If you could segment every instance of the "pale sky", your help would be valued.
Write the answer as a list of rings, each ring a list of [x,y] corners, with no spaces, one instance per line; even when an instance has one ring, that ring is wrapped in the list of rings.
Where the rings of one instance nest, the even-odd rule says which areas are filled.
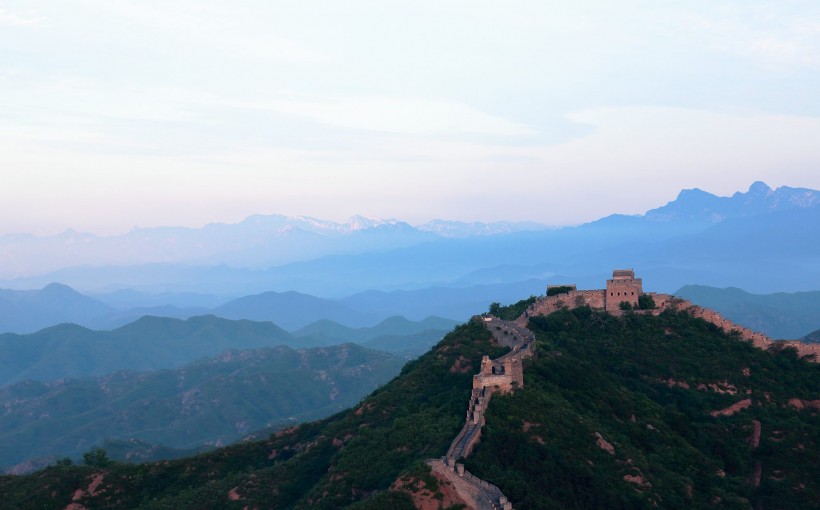
[[[747,188],[753,181],[820,189],[820,3],[815,0],[525,1],[378,1],[0,0],[0,232],[57,233],[69,228],[106,235],[140,227],[235,222],[251,214],[307,215],[340,221],[355,214],[421,223],[436,218],[471,221],[528,220],[554,225],[575,224],[615,212],[640,213],[673,199],[680,189],[697,187],[723,196]]]

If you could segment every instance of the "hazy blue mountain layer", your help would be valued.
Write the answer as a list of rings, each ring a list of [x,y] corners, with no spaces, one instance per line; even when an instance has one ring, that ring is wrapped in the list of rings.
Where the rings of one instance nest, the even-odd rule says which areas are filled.
[[[114,313],[113,308],[97,300],[84,295],[65,285],[52,283],[39,290],[16,290],[0,289],[0,332],[26,332],[35,331],[44,327],[65,322],[78,323],[88,323]]]
[[[385,291],[372,290],[352,295],[339,300],[342,304],[367,313],[397,315],[401,315],[414,320],[436,315],[458,320],[465,320],[474,315],[476,310],[486,310],[490,303],[498,300],[511,301],[523,295],[544,295],[548,280],[528,279],[523,281],[498,282],[460,287],[433,287],[424,289]],[[600,279],[594,284],[599,286],[604,279]]]
[[[279,345],[299,346],[288,333],[273,324],[248,321],[230,321],[212,316],[196,317],[186,320],[145,316],[137,321],[112,331],[94,331],[72,324],[63,324],[26,335],[6,334],[0,335],[0,385],[29,379],[45,381],[66,377],[98,376],[125,369],[143,371],[176,367],[200,358],[215,356],[230,349],[249,349]]]
[[[393,316],[372,327],[351,328],[330,320],[320,320],[291,333],[296,337],[305,337],[315,339],[339,340],[360,343],[387,335],[411,335],[430,330],[449,331],[459,323],[456,321],[434,316],[428,316],[420,321],[412,321],[402,316]]]
[[[291,291],[283,293],[271,292],[242,297],[215,308],[211,311],[216,315],[231,319],[247,319],[259,321],[271,321],[288,330],[298,329],[318,320],[324,319],[359,327],[372,324],[381,318],[379,315],[364,313],[348,307],[341,303],[296,292]]]
[[[457,325],[458,321],[431,316],[417,322],[412,321],[400,316],[393,316],[372,327],[352,328],[327,320],[318,321],[292,333],[294,336],[312,344],[328,345],[346,341],[358,343],[369,348],[397,354],[409,359],[420,356],[441,340],[443,336]]]
[[[179,448],[225,444],[256,430],[323,417],[350,406],[398,373],[405,360],[390,354],[369,350],[351,343],[329,347],[295,350],[283,346],[245,351],[228,351],[218,357],[186,365],[180,368],[143,373],[119,372],[95,379],[64,379],[47,383],[28,381],[0,388],[0,406],[5,410],[0,417],[0,466],[7,467],[45,457],[77,456],[106,439],[135,440]]]
[[[25,380],[48,381],[68,377],[102,376],[120,370],[147,371],[177,367],[201,358],[212,357],[229,350],[242,350],[285,345],[294,348],[334,345],[348,342],[363,343],[388,337],[394,340],[382,340],[380,347],[406,357],[422,354],[451,329],[454,322],[433,318],[418,324],[395,318],[365,330],[359,339],[353,331],[340,325],[325,324],[326,335],[310,335],[294,336],[270,322],[258,322],[246,320],[229,320],[209,315],[190,318],[186,320],[148,316],[112,331],[96,331],[71,324],[57,325],[31,334],[21,335],[8,333],[0,335],[0,386]],[[335,328],[343,333],[339,339],[330,334]]]
[[[468,223],[439,220],[415,227],[402,221],[373,219],[357,216],[344,223],[305,217],[290,217],[279,215],[253,215],[236,224],[213,223],[200,228],[175,227],[137,228],[125,234],[113,236],[101,236],[69,230],[59,235],[43,237],[21,234],[0,236],[1,269],[0,277],[7,278],[47,272],[70,266],[118,266],[173,263],[195,265],[227,264],[240,267],[261,268],[333,254],[353,254],[412,245],[437,239],[494,235],[524,230],[542,230],[545,226],[532,222]]]
[[[182,319],[211,313],[226,318],[273,322],[287,330],[296,330],[318,321],[327,321],[356,330],[333,338],[335,342],[368,333],[366,327],[377,327],[381,321],[401,315],[417,321],[439,314],[447,318],[450,324],[469,318],[475,309],[483,309],[499,295],[502,299],[512,299],[523,294],[542,294],[547,281],[529,280],[521,282],[488,284],[458,288],[447,287],[393,292],[370,291],[338,300],[320,298],[296,292],[270,292],[233,299],[211,309],[184,307],[185,294],[168,297],[183,306],[172,305],[116,309],[89,298],[63,285],[50,285],[41,291],[25,291],[3,290],[7,306],[21,312],[0,315],[0,332],[29,333],[51,326],[68,322],[92,329],[115,329],[135,321],[146,315]],[[45,303],[31,298],[43,294],[52,295]],[[140,295],[139,303],[152,303],[148,296]],[[194,304],[203,302],[199,295],[191,295]],[[386,334],[402,334],[391,327]]]
[[[776,339],[798,339],[820,328],[820,291],[791,293],[778,293],[761,295],[749,293],[737,288],[720,289],[704,286],[691,285],[682,287],[674,294],[690,300],[694,303],[717,311],[737,323],[764,333]]]
[[[62,269],[50,273],[1,282],[5,287],[34,288],[56,280],[86,291],[128,287],[143,292],[187,292],[225,296],[259,294],[274,290],[291,290],[317,296],[338,298],[370,290],[416,290],[434,287],[466,287],[499,282],[493,271],[502,269],[506,282],[551,279],[560,275],[584,285],[591,280],[598,282],[614,267],[634,267],[656,290],[669,292],[691,283],[722,287],[737,286],[754,292],[805,291],[820,289],[820,237],[811,234],[820,224],[820,193],[814,190],[784,187],[773,190],[762,183],[754,183],[748,191],[722,198],[697,189],[682,191],[675,201],[637,216],[614,215],[576,227],[522,231],[498,229],[494,235],[465,235],[448,238],[395,221],[365,225],[345,237],[356,249],[331,249],[277,262],[246,264],[230,263],[227,257],[214,262],[169,260],[131,266],[104,264],[72,268],[67,261]],[[252,248],[256,257],[275,257],[288,246],[265,242]],[[173,246],[187,246],[180,237]]]

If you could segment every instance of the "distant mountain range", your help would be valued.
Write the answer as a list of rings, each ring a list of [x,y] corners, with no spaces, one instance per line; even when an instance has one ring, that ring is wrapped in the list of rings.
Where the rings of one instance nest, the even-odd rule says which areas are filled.
[[[317,320],[323,319],[356,326],[361,326],[374,323],[379,319],[378,315],[364,313],[348,307],[341,303],[296,292],[290,291],[285,293],[271,292],[242,297],[213,309],[213,313],[219,316],[232,319],[248,319],[260,321],[271,321],[287,329],[297,329]]]
[[[532,224],[466,224],[439,222],[416,228],[404,222],[356,219],[344,225],[306,218],[252,217],[236,225],[210,225],[201,229],[147,229],[108,239],[76,234],[53,237],[5,236],[0,240],[3,267],[20,277],[0,281],[1,286],[18,289],[38,288],[57,281],[97,296],[123,289],[152,294],[167,293],[217,296],[221,300],[272,291],[294,291],[326,298],[337,298],[374,290],[385,292],[467,287],[532,280],[597,285],[615,267],[634,267],[655,290],[670,292],[687,284],[743,288],[756,293],[820,290],[820,237],[812,235],[820,224],[820,193],[810,189],[783,187],[774,190],[757,181],[746,191],[722,198],[700,190],[683,190],[674,201],[639,216],[612,215],[577,227],[545,229]],[[36,262],[46,255],[53,272]],[[121,251],[129,256],[116,258]]]
[[[403,337],[413,345],[408,336],[431,332],[418,338],[418,346],[428,346],[457,323],[467,319],[478,310],[486,310],[491,301],[512,302],[523,296],[543,294],[547,280],[528,280],[519,282],[487,284],[467,287],[444,287],[390,292],[370,291],[335,300],[320,298],[295,292],[278,293],[270,292],[244,297],[210,308],[181,308],[171,305],[116,310],[108,304],[81,294],[63,285],[52,284],[39,291],[0,291],[0,330],[23,333],[69,322],[95,329],[119,328],[145,316],[184,319],[205,314],[217,315],[227,319],[272,322],[292,333],[280,331],[275,335],[278,340],[292,346],[325,345],[350,341],[363,344],[377,337]],[[776,338],[797,339],[820,327],[820,291],[790,293],[752,294],[737,288],[722,289],[688,284],[673,293],[698,304],[717,310],[733,321]],[[195,302],[213,302],[213,297],[194,295],[162,295],[171,300],[191,299]],[[129,297],[129,302],[153,299],[149,294]],[[589,288],[601,286],[603,279],[590,283]],[[404,354],[412,356],[421,352],[416,348]]]
[[[799,339],[820,328],[820,291],[791,293],[778,293],[762,295],[749,293],[737,288],[716,289],[711,287],[691,285],[680,289],[674,294],[702,306],[716,310],[732,321],[768,335],[776,339]]]
[[[479,289],[431,289],[427,291],[406,293],[370,293],[350,297],[344,300],[325,299],[296,292],[270,292],[238,298],[210,308],[169,305],[118,309],[105,302],[80,293],[65,285],[52,283],[42,289],[24,291],[0,289],[0,331],[22,334],[30,333],[59,324],[69,323],[93,329],[115,329],[146,316],[185,319],[200,315],[216,315],[222,318],[272,322],[285,329],[295,331],[317,321],[330,321],[354,328],[372,327],[389,318],[399,316],[405,311],[414,320],[418,321],[434,315],[436,310],[443,310],[448,319],[448,330],[459,321],[468,318],[471,310],[485,307],[491,300],[491,292],[500,290],[495,286]],[[189,298],[193,303],[214,302],[212,297],[193,294],[181,295],[160,295],[178,303]],[[513,299],[520,295],[521,285],[516,285],[501,294]],[[125,299],[130,303],[151,300],[147,294]],[[533,292],[543,286],[539,283],[528,285]],[[117,292],[114,301],[122,300],[122,292]]]
[[[145,371],[177,367],[200,358],[211,357],[231,349],[251,349],[284,345],[298,347],[287,332],[272,324],[247,321],[230,321],[212,316],[197,317],[186,320],[145,316],[137,321],[112,331],[95,331],[71,324],[61,324],[28,335],[6,334],[0,335],[0,385],[27,380],[45,381],[68,377],[99,376],[121,370]]]
[[[168,264],[208,265],[225,264],[238,267],[263,268],[295,261],[316,258],[331,254],[351,254],[409,246],[442,238],[456,238],[497,235],[524,230],[540,230],[547,227],[533,222],[469,223],[437,220],[415,227],[403,221],[374,219],[356,216],[344,224],[307,217],[290,217],[279,215],[253,215],[236,224],[213,223],[201,228],[169,227],[135,229],[125,234],[113,236],[101,236],[69,230],[59,235],[42,237],[26,234],[0,235],[0,277],[9,278],[27,276],[73,266]]]
[[[308,339],[315,342],[331,342],[335,343],[346,342],[362,343],[382,337],[387,337],[412,335],[428,331],[450,331],[457,325],[456,321],[434,316],[429,316],[425,319],[417,322],[410,321],[400,316],[393,316],[372,327],[352,328],[327,319],[314,322],[293,332],[293,337]]]
[[[186,320],[146,316],[134,322],[111,331],[97,331],[70,324],[62,324],[24,335],[8,333],[0,335],[0,386],[26,380],[47,381],[70,377],[102,376],[120,370],[149,371],[178,367],[202,358],[212,357],[229,350],[246,350],[284,345],[293,348],[325,346],[350,342],[374,345],[383,350],[394,352],[404,357],[414,357],[426,351],[448,332],[456,322],[433,317],[418,324],[396,316],[370,329],[355,330],[327,321],[293,335],[270,322],[257,322],[246,320],[230,320],[209,315],[190,318]]]
[[[326,319],[307,325],[291,334],[269,321],[232,320],[209,315],[182,319],[147,316],[113,330],[94,331],[75,324],[60,324],[29,334],[0,334],[0,456],[0,465],[21,473],[54,461],[55,456],[76,456],[106,439],[121,458],[138,459],[168,458],[192,453],[191,449],[222,444],[259,429],[318,418],[347,407],[397,373],[406,360],[423,354],[457,324],[452,320],[433,317],[417,322],[393,316],[371,327],[352,328]],[[105,312],[111,309],[66,287],[56,284],[35,293],[22,293],[31,305],[39,299],[52,306],[47,311],[56,313],[61,308],[55,296]]]
[[[276,427],[326,416],[350,406],[398,373],[405,360],[391,354],[370,350],[350,343],[337,346],[296,350],[283,346],[263,349],[225,352],[215,358],[196,362],[179,368],[141,373],[123,371],[97,378],[65,379],[44,383],[31,380],[0,388],[0,462],[0,466],[8,467],[42,458],[49,461],[65,456],[76,457],[106,439],[137,440],[136,449],[145,449],[144,442],[179,448],[226,444],[265,427]],[[120,454],[128,455],[131,449],[119,444]]]
[[[16,290],[0,289],[0,331],[7,332],[31,332],[45,327],[64,322],[69,322],[79,324],[87,324],[114,312],[113,308],[99,301],[79,293],[67,286],[55,283],[50,284],[39,290]]]

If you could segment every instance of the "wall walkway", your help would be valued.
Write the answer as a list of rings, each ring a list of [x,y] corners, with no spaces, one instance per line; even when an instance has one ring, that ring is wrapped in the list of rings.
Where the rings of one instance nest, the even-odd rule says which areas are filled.
[[[513,322],[504,321],[492,316],[480,318],[499,344],[511,348],[510,352],[494,360],[484,357],[480,373],[475,376],[464,426],[451,444],[445,457],[427,461],[433,471],[451,483],[458,494],[471,508],[478,510],[512,510],[512,505],[498,487],[476,477],[464,469],[464,465],[457,462],[460,458],[468,457],[480,439],[481,429],[485,422],[484,413],[494,392],[508,392],[523,386],[523,375],[522,360],[533,355],[535,344],[535,336],[529,329]]]

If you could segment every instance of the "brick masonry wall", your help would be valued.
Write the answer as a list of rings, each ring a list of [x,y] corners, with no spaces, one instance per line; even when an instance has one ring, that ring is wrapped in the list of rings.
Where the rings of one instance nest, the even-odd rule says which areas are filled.
[[[686,311],[695,317],[703,319],[708,322],[713,324],[727,333],[737,332],[743,340],[751,341],[754,346],[763,349],[778,346],[795,348],[800,356],[814,356],[814,362],[820,361],[820,344],[806,343],[795,340],[787,341],[775,341],[766,335],[737,324],[730,320],[725,318],[719,313],[713,310],[696,305],[689,301],[665,294],[653,294],[654,299],[660,308],[652,313],[659,314],[665,309],[670,309]]]
[[[510,352],[492,361],[486,356],[482,359],[481,368],[478,374],[474,375],[473,386],[464,425],[451,444],[445,457],[426,461],[433,471],[450,481],[458,494],[471,508],[497,510],[512,510],[512,505],[497,487],[474,476],[465,470],[463,465],[455,463],[459,458],[469,456],[480,440],[482,427],[484,423],[484,413],[494,392],[508,392],[523,386],[523,370],[522,359],[532,356],[535,343],[535,338],[531,331],[513,322],[502,321],[496,317],[488,316],[480,319],[492,334],[498,343],[511,348]]]
[[[607,281],[605,292],[605,309],[608,311],[619,310],[620,303],[625,301],[629,303],[634,307],[638,304],[638,299],[642,292],[642,283],[641,279],[627,280],[611,279]]]

